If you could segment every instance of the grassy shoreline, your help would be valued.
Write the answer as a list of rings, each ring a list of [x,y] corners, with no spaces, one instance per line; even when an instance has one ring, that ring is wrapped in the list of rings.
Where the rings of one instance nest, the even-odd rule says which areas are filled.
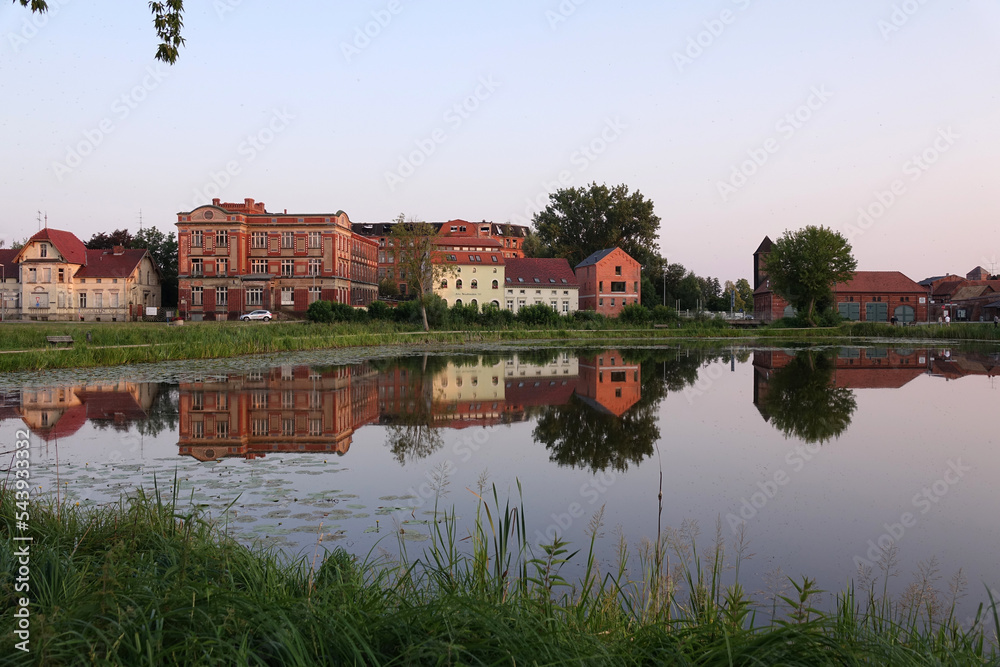
[[[654,328],[616,323],[578,323],[549,326],[510,325],[495,329],[473,326],[425,332],[410,325],[382,322],[327,324],[295,322],[250,323],[187,323],[180,327],[158,323],[8,323],[0,325],[0,372],[108,366],[172,360],[222,358],[276,352],[368,346],[511,341],[579,341],[607,339],[658,342],[688,339],[715,339],[765,343],[815,343],[864,344],[874,342],[914,342],[999,344],[1000,332],[990,324],[972,324],[945,326],[894,327],[876,324],[844,324],[837,327],[806,329],[770,327],[750,331],[727,328],[714,322],[687,323],[677,328]],[[55,348],[46,342],[46,336],[67,335],[74,337],[73,347]]]
[[[712,665],[800,664],[985,665],[1000,663],[995,640],[1000,628],[995,605],[982,610],[971,628],[961,627],[951,609],[888,599],[876,589],[841,592],[832,610],[813,609],[816,591],[808,578],[794,581],[796,591],[780,600],[777,615],[750,599],[737,582],[721,583],[735,560],[737,581],[741,553],[737,544],[731,553],[718,543],[707,553],[699,553],[693,536],[666,531],[661,541],[641,547],[638,572],[625,570],[628,548],[622,541],[620,563],[604,571],[594,558],[594,542],[602,527],[600,514],[591,521],[591,543],[576,553],[564,542],[528,547],[525,510],[480,489],[469,534],[459,534],[453,512],[431,525],[432,543],[421,554],[359,561],[340,549],[289,562],[275,553],[239,545],[226,535],[225,526],[178,502],[177,495],[138,492],[107,507],[84,509],[34,502],[30,508],[30,590],[14,593],[17,550],[13,485],[0,485],[2,619],[0,633],[12,645],[20,596],[29,598],[30,652],[21,656],[26,664],[285,664],[479,664]],[[559,570],[574,557],[587,564],[581,581],[567,582]]]

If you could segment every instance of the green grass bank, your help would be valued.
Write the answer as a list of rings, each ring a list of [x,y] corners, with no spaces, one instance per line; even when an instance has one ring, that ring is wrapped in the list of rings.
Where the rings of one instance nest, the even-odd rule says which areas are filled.
[[[665,328],[610,320],[584,321],[568,320],[550,324],[507,323],[494,326],[451,322],[427,332],[414,325],[381,320],[329,324],[298,322],[205,322],[171,326],[160,323],[0,323],[0,372],[105,366],[173,360],[217,358],[287,351],[381,345],[520,341],[571,341],[604,340],[653,343],[686,338],[734,339],[771,344],[794,342],[861,344],[873,342],[1000,343],[1000,331],[991,325],[969,324],[942,326],[895,327],[875,324],[843,324],[836,327],[804,329],[773,326],[751,330],[735,329],[720,321],[674,323]],[[47,336],[70,336],[75,340],[71,347],[56,347],[47,342]]]
[[[638,570],[625,570],[629,547],[621,541],[619,564],[604,569],[594,560],[594,543],[602,528],[600,514],[591,521],[592,541],[578,552],[560,541],[531,551],[527,544],[529,513],[482,491],[461,510],[476,518],[468,534],[459,534],[454,513],[431,525],[431,545],[418,554],[403,553],[400,559],[357,560],[342,550],[327,552],[317,543],[316,554],[289,563],[275,553],[242,546],[227,537],[224,522],[211,522],[170,495],[138,493],[110,506],[83,510],[40,503],[30,505],[29,529],[16,526],[17,501],[10,481],[0,488],[0,589],[2,661],[8,664],[67,665],[98,664],[127,665],[523,665],[544,664],[639,665],[1000,665],[995,641],[1000,629],[995,607],[983,608],[971,628],[956,622],[953,605],[889,599],[875,587],[840,593],[832,610],[814,609],[815,591],[810,579],[795,580],[792,594],[760,608],[739,586],[740,547],[729,553],[719,540],[705,553],[699,552],[695,533],[665,531],[659,542],[641,547]],[[30,536],[26,591],[14,590],[24,560],[16,536]],[[580,581],[567,582],[559,572],[570,559],[582,560],[586,571]],[[28,652],[15,648],[21,608],[27,608]]]

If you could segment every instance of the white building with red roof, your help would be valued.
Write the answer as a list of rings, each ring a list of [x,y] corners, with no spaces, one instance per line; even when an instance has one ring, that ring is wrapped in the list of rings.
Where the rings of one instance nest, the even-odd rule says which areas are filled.
[[[438,236],[433,239],[434,263],[443,268],[435,273],[434,293],[442,297],[449,307],[456,304],[473,305],[480,309],[488,305],[502,309],[502,298],[506,264],[513,260],[505,258],[502,245],[497,239],[485,237]]]
[[[69,231],[46,228],[39,231],[9,257],[10,251],[0,258],[3,268],[3,314],[5,319],[95,321],[126,321],[140,318],[148,307],[159,307],[161,303],[161,273],[147,249],[126,249],[120,246],[110,249],[87,249],[81,240]]]
[[[507,260],[504,287],[504,308],[516,313],[523,307],[541,303],[547,305],[564,316],[579,310],[579,285],[573,271],[565,258],[522,258]]]

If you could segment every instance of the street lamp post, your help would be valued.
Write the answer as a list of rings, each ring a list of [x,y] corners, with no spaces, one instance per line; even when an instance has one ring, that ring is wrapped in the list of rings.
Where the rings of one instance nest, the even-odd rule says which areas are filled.
[[[6,299],[6,289],[5,268],[5,264],[0,263],[0,275],[3,275],[0,279],[0,286],[2,286],[2,291],[0,291],[0,322],[5,321]]]

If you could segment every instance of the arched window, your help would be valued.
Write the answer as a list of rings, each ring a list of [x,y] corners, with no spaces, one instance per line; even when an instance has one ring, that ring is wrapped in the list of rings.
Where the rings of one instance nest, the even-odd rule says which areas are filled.
[[[446,279],[442,279],[440,284],[440,288],[443,289],[447,289],[448,287],[448,280]]]
[[[457,306],[461,306],[462,304],[462,300],[460,299],[456,299],[455,304]]]
[[[493,280],[492,283],[492,289],[498,289],[498,282],[497,280]]]
[[[495,300],[494,299],[491,303],[491,305],[495,308],[499,309],[500,308],[500,304],[499,301]]]
[[[478,312],[478,304],[476,299],[472,299],[470,303],[470,306],[477,309]]]
[[[471,282],[471,289],[475,290],[476,289],[478,288],[478,281],[475,279],[474,278]]]
[[[459,280],[456,280],[456,289],[462,289],[463,285],[463,281],[461,279],[457,279]]]

